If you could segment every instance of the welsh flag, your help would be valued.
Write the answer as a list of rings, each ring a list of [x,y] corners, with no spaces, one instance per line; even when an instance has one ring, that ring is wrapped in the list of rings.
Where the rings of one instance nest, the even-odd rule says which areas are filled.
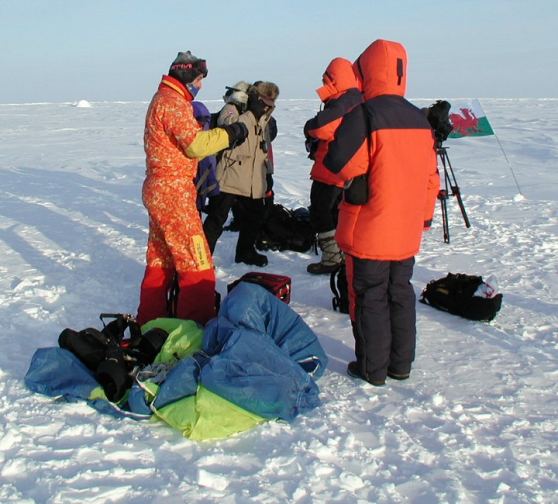
[[[477,98],[464,102],[455,101],[451,102],[451,108],[449,114],[449,119],[453,127],[453,131],[449,134],[449,138],[458,138],[468,136],[483,136],[494,135],[494,132]]]

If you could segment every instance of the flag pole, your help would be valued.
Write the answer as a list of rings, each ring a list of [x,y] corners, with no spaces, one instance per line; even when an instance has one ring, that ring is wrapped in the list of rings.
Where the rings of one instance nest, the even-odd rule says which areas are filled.
[[[502,152],[510,170],[516,186],[519,193],[522,197],[524,197],[511,163],[496,132],[493,127],[492,130],[500,148]],[[484,111],[481,104],[480,105],[480,100],[477,99],[477,103],[483,112],[484,115]]]
[[[504,156],[511,172],[517,188],[520,195],[524,197],[520,187],[514,171],[511,163],[508,158],[504,149],[496,132],[494,132],[495,137]]]

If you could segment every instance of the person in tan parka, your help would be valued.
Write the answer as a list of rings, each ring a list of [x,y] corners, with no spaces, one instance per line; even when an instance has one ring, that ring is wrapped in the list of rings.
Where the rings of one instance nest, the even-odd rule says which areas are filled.
[[[210,199],[208,214],[204,222],[204,230],[211,252],[215,249],[217,241],[221,234],[231,208],[236,203],[239,214],[240,226],[234,261],[259,266],[267,266],[267,257],[255,250],[255,242],[263,223],[264,209],[264,200],[267,190],[267,146],[265,136],[265,129],[275,105],[279,90],[275,84],[268,82],[262,82],[251,87],[248,92],[247,110],[239,118],[237,122],[245,125],[248,131],[248,136],[243,144],[223,153],[217,167],[217,177],[219,182],[220,194]]]

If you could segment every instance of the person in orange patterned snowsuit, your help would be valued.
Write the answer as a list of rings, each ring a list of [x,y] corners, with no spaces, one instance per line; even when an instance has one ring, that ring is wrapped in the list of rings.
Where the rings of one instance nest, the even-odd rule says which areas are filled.
[[[239,123],[203,132],[193,114],[192,101],[202,85],[202,80],[207,74],[206,61],[194,56],[189,52],[180,52],[161,82],[148,108],[144,134],[144,147],[146,155],[146,177],[143,185],[142,198],[149,215],[149,233],[146,257],[146,270],[141,286],[137,320],[141,324],[158,317],[167,316],[167,294],[177,274],[179,290],[176,312],[177,318],[190,319],[204,324],[215,315],[215,278],[212,257],[205,238],[201,220],[196,207],[196,190],[193,182],[197,169],[197,160],[243,142],[248,132]]]

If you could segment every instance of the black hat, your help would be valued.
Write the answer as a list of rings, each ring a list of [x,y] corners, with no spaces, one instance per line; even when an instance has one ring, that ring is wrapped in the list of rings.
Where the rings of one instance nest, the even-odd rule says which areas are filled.
[[[179,52],[169,69],[168,75],[178,80],[185,85],[194,81],[198,76],[202,75],[206,77],[208,72],[207,69],[206,60],[198,58],[189,51],[184,52]]]

